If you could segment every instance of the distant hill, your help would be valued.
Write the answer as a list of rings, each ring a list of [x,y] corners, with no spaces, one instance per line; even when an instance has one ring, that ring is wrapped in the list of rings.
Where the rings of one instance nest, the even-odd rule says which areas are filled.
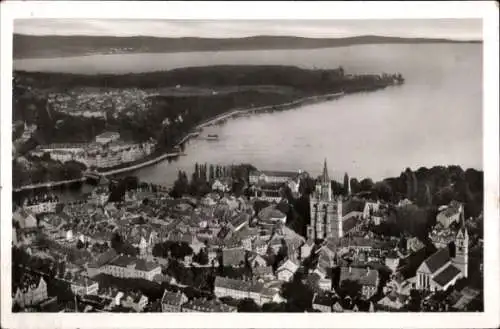
[[[462,41],[443,39],[409,38],[374,36],[362,36],[343,38],[308,38],[284,36],[260,36],[241,38],[232,38],[222,39],[189,37],[181,38],[165,38],[141,36],[127,37],[101,36],[58,36],[52,35],[40,36],[15,34],[13,40],[13,59],[30,58],[43,58],[73,56],[92,54],[125,53],[162,53],[204,51],[255,50],[274,49],[304,49],[337,47],[367,44],[402,44],[425,43],[482,43],[478,40]]]

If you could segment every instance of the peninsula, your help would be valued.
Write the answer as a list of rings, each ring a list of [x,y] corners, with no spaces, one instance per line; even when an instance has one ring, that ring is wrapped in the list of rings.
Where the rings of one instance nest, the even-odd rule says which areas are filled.
[[[57,73],[24,72],[14,71],[14,128],[15,151],[31,162],[39,163],[37,158],[62,162],[79,162],[90,168],[103,172],[125,171],[127,167],[136,168],[142,163],[154,163],[153,159],[163,159],[165,155],[178,153],[185,141],[205,126],[237,115],[265,111],[283,110],[313,102],[323,101],[351,93],[372,91],[404,83],[404,77],[399,73],[373,75],[354,75],[346,73],[342,67],[332,70],[306,69],[290,66],[227,66],[190,67],[161,72],[118,75],[81,75]],[[46,175],[17,175],[31,180],[15,182],[19,186],[44,183]],[[76,179],[81,176],[63,176],[60,180]],[[16,161],[12,167],[16,168],[23,163]],[[112,145],[98,141],[113,141]]]

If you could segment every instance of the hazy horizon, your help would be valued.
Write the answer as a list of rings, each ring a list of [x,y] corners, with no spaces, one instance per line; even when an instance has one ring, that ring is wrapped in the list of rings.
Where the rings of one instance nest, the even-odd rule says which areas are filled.
[[[405,19],[377,20],[373,19],[305,20],[296,19],[290,20],[162,20],[154,19],[150,20],[128,19],[19,19],[14,21],[14,34],[45,36],[69,36],[150,37],[179,38],[188,37],[211,38],[240,38],[262,36],[317,38],[341,38],[363,36],[373,36],[411,38],[445,39],[463,41],[482,40],[482,19]]]

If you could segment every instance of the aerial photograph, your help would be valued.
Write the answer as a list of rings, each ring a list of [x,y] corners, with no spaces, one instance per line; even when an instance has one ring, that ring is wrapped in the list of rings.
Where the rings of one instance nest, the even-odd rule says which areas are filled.
[[[484,312],[483,277],[483,19],[194,20],[136,19],[27,18],[14,20],[12,90],[12,202],[11,283],[12,313],[295,312],[299,313],[400,312]]]

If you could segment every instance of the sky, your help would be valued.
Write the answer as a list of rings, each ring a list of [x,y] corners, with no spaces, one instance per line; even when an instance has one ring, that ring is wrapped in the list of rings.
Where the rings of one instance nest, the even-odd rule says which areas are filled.
[[[164,37],[195,37],[218,38],[232,38],[263,35],[297,36],[315,38],[333,38],[366,35],[373,35],[405,37],[443,38],[459,40],[482,40],[482,19],[408,19],[376,20],[372,19],[354,20],[350,19],[332,20],[186,20],[92,19],[17,19],[14,23],[14,32],[22,34],[43,35],[82,35],[131,36],[138,35]]]

